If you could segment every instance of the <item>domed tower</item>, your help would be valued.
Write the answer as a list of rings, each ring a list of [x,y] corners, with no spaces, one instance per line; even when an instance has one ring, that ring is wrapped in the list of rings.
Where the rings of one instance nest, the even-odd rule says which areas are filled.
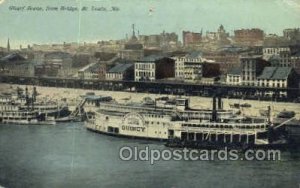
[[[129,40],[129,41],[124,44],[124,49],[120,51],[120,57],[121,59],[132,60],[137,60],[141,59],[144,55],[143,46],[138,40],[138,39],[135,34],[135,28],[133,23],[132,28],[132,36]]]
[[[131,49],[135,50],[139,49],[139,50],[143,49],[143,45],[140,43],[139,43],[138,39],[135,34],[135,27],[133,23],[132,28],[133,31],[132,36],[128,42],[124,45],[124,49]]]
[[[223,25],[221,24],[219,28],[218,27],[217,37],[218,41],[222,44],[229,44],[229,42],[227,38],[229,37],[229,33],[226,33],[226,32]]]
[[[225,33],[225,30],[223,25],[221,24],[218,30],[218,33]]]

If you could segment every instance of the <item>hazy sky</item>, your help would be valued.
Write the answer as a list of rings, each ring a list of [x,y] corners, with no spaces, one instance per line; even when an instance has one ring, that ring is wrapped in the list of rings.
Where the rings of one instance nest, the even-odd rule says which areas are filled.
[[[300,0],[77,0],[76,0],[0,0],[0,46],[6,46],[8,36],[13,47],[17,47],[21,44],[67,42],[75,42],[80,41],[95,42],[101,40],[125,38],[126,33],[131,34],[131,24],[135,24],[137,29],[142,34],[152,34],[159,33],[163,31],[170,32],[174,31],[179,34],[181,40],[181,30],[188,30],[198,32],[203,28],[203,31],[216,31],[220,24],[224,25],[226,30],[232,33],[234,29],[258,27],[263,29],[268,33],[282,34],[283,28],[296,27],[300,27]],[[81,7],[86,6],[90,8],[93,6],[98,7],[105,7],[109,9],[112,6],[120,7],[120,11],[116,12],[92,11],[79,11],[75,12],[65,11],[40,12],[36,11],[15,11],[9,10],[10,6],[40,6],[45,9],[48,6],[70,6]]]

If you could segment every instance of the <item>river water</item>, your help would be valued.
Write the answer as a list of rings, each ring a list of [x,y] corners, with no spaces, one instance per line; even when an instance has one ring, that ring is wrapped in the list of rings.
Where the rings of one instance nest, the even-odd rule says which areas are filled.
[[[155,149],[165,149],[163,143],[158,142],[133,140],[102,135],[88,131],[84,128],[83,123],[70,123],[48,126],[0,125],[0,185],[4,187],[52,187],[129,187],[168,187],[172,188],[187,187],[263,187],[294,187],[298,188],[300,185],[300,152],[286,152],[282,153],[280,161],[222,161],[218,160],[212,161],[158,161],[152,166],[149,161],[123,161],[119,159],[119,148],[123,146],[137,146],[141,148],[148,146]]]

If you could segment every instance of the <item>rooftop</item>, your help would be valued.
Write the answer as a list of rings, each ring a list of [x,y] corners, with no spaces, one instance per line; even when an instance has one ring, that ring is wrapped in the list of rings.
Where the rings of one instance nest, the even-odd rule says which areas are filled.
[[[165,58],[165,56],[161,55],[150,55],[145,57],[141,60],[139,61],[149,62],[153,62],[157,60],[159,60]]]
[[[90,64],[89,64],[79,70],[81,72],[87,71],[91,69],[92,67],[96,65],[96,63],[92,63]]]
[[[132,63],[128,63],[126,64],[118,64],[109,70],[108,73],[122,73],[126,71],[128,69],[134,66],[133,65]]]
[[[278,55],[274,55],[276,54],[273,55],[268,58],[267,57],[267,61],[273,62],[277,61],[275,62],[279,62],[281,59],[282,58]]]
[[[292,70],[292,68],[290,67],[265,67],[262,74],[257,78],[259,79],[263,79],[274,80],[278,80],[287,79]]]
[[[202,56],[202,52],[198,51],[194,51],[192,52],[187,54],[186,57],[187,58],[194,59],[203,57]]]
[[[296,57],[300,57],[300,51],[295,53],[291,56]]]
[[[19,54],[17,53],[11,53],[13,54],[9,54],[5,56],[0,59],[0,62],[5,62],[20,61],[25,60],[25,58]]]
[[[251,59],[249,58],[254,59],[262,58],[262,55],[244,55],[239,58],[244,59]]]
[[[290,44],[286,43],[288,44],[281,43],[283,44],[264,44],[263,48],[290,48]]]
[[[238,75],[240,75],[242,70],[241,67],[233,67],[233,68],[229,70],[227,74]]]
[[[55,59],[58,58],[63,59],[72,58],[72,55],[68,53],[59,51],[53,51],[55,52],[50,52],[46,54],[45,53],[45,58],[51,59]]]
[[[142,50],[143,49],[143,45],[139,43],[126,43],[124,47],[125,50]]]

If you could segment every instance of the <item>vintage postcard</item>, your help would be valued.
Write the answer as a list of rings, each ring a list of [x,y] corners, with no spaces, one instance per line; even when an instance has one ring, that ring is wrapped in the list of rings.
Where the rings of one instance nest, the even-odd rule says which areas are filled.
[[[0,188],[55,187],[69,188],[78,187],[134,187],[139,188],[230,187],[296,187],[300,187],[300,0],[104,0],[0,0]]]

